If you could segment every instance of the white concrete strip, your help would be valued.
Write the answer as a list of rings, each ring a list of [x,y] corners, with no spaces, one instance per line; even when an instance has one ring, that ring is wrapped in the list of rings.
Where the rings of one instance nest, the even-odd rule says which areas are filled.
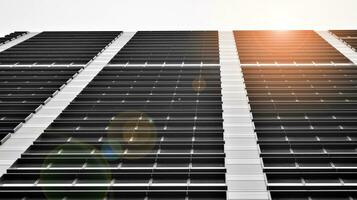
[[[249,199],[260,200],[268,200],[270,195],[267,190],[266,178],[263,172],[262,162],[259,156],[259,149],[253,123],[244,82],[244,80],[238,55],[235,43],[233,32],[219,32],[220,63],[222,88],[223,114],[224,123],[223,124],[224,129],[225,149],[226,156],[225,165],[227,170],[226,177],[226,181],[228,189],[227,196],[227,200],[245,200]]]
[[[14,46],[34,36],[40,33],[35,32],[31,32],[29,33],[28,33],[19,37],[8,42],[0,46],[0,52],[5,51],[5,50]]]
[[[339,39],[333,34],[328,31],[316,31],[317,33],[331,45],[335,48],[341,53],[355,64],[357,64],[357,52],[355,51],[345,43]]]
[[[106,65],[132,37],[136,33],[132,32],[126,32],[116,39],[99,55],[90,63],[70,82],[51,99],[37,112],[18,130],[2,145],[0,147],[0,175],[2,175],[21,155],[57,117],[70,103],[90,82]]]

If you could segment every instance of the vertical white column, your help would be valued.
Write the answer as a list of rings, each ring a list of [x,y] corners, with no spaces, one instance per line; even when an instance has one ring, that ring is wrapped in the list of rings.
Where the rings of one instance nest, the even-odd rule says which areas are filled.
[[[357,64],[357,52],[355,51],[351,48],[345,43],[339,39],[329,31],[316,31],[319,35],[342,54],[350,60],[355,64]]]
[[[219,32],[220,63],[222,88],[223,109],[225,150],[226,156],[225,163],[227,171],[226,176],[226,181],[228,189],[227,194],[227,199],[232,200],[268,200],[269,198],[265,176],[262,167],[262,162],[259,155],[259,149],[253,123],[243,76],[234,38],[233,32]]]
[[[0,177],[21,155],[59,115],[73,100],[91,81],[107,64],[119,51],[133,36],[136,32],[125,32],[117,38],[75,77],[62,89],[52,98],[37,112],[13,134],[11,136],[5,143],[0,146]]]
[[[28,33],[18,37],[17,38],[10,41],[2,45],[0,45],[0,52],[1,52],[18,44],[30,38],[35,36],[36,35],[40,33],[34,32],[30,32]]]

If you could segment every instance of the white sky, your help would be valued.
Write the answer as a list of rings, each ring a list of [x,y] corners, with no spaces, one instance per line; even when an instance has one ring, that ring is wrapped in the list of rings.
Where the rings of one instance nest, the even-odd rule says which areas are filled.
[[[221,30],[244,29],[357,29],[357,0],[0,0],[0,36],[16,30],[40,31],[49,30],[158,30],[209,29]]]

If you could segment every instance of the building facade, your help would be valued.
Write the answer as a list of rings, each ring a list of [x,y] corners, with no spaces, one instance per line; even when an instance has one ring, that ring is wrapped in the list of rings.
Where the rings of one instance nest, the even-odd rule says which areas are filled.
[[[123,199],[134,200],[211,200],[296,200],[357,200],[357,53],[355,48],[357,31],[345,30],[321,31],[302,30],[298,31],[147,31],[129,32],[115,31],[63,32],[15,32],[0,39],[0,176],[0,199],[42,200],[47,199],[70,200],[98,199],[105,200]]]

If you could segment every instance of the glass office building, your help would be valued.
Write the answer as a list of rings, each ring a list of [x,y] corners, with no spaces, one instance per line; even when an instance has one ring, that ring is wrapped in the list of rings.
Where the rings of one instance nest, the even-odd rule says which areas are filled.
[[[296,200],[357,200],[357,72],[356,31],[348,30],[315,31],[309,30],[293,31],[152,31],[124,32],[120,31],[22,32],[14,32],[0,39],[0,193],[0,199],[37,200],[53,199],[64,200],[114,200],[118,199],[137,200]]]

